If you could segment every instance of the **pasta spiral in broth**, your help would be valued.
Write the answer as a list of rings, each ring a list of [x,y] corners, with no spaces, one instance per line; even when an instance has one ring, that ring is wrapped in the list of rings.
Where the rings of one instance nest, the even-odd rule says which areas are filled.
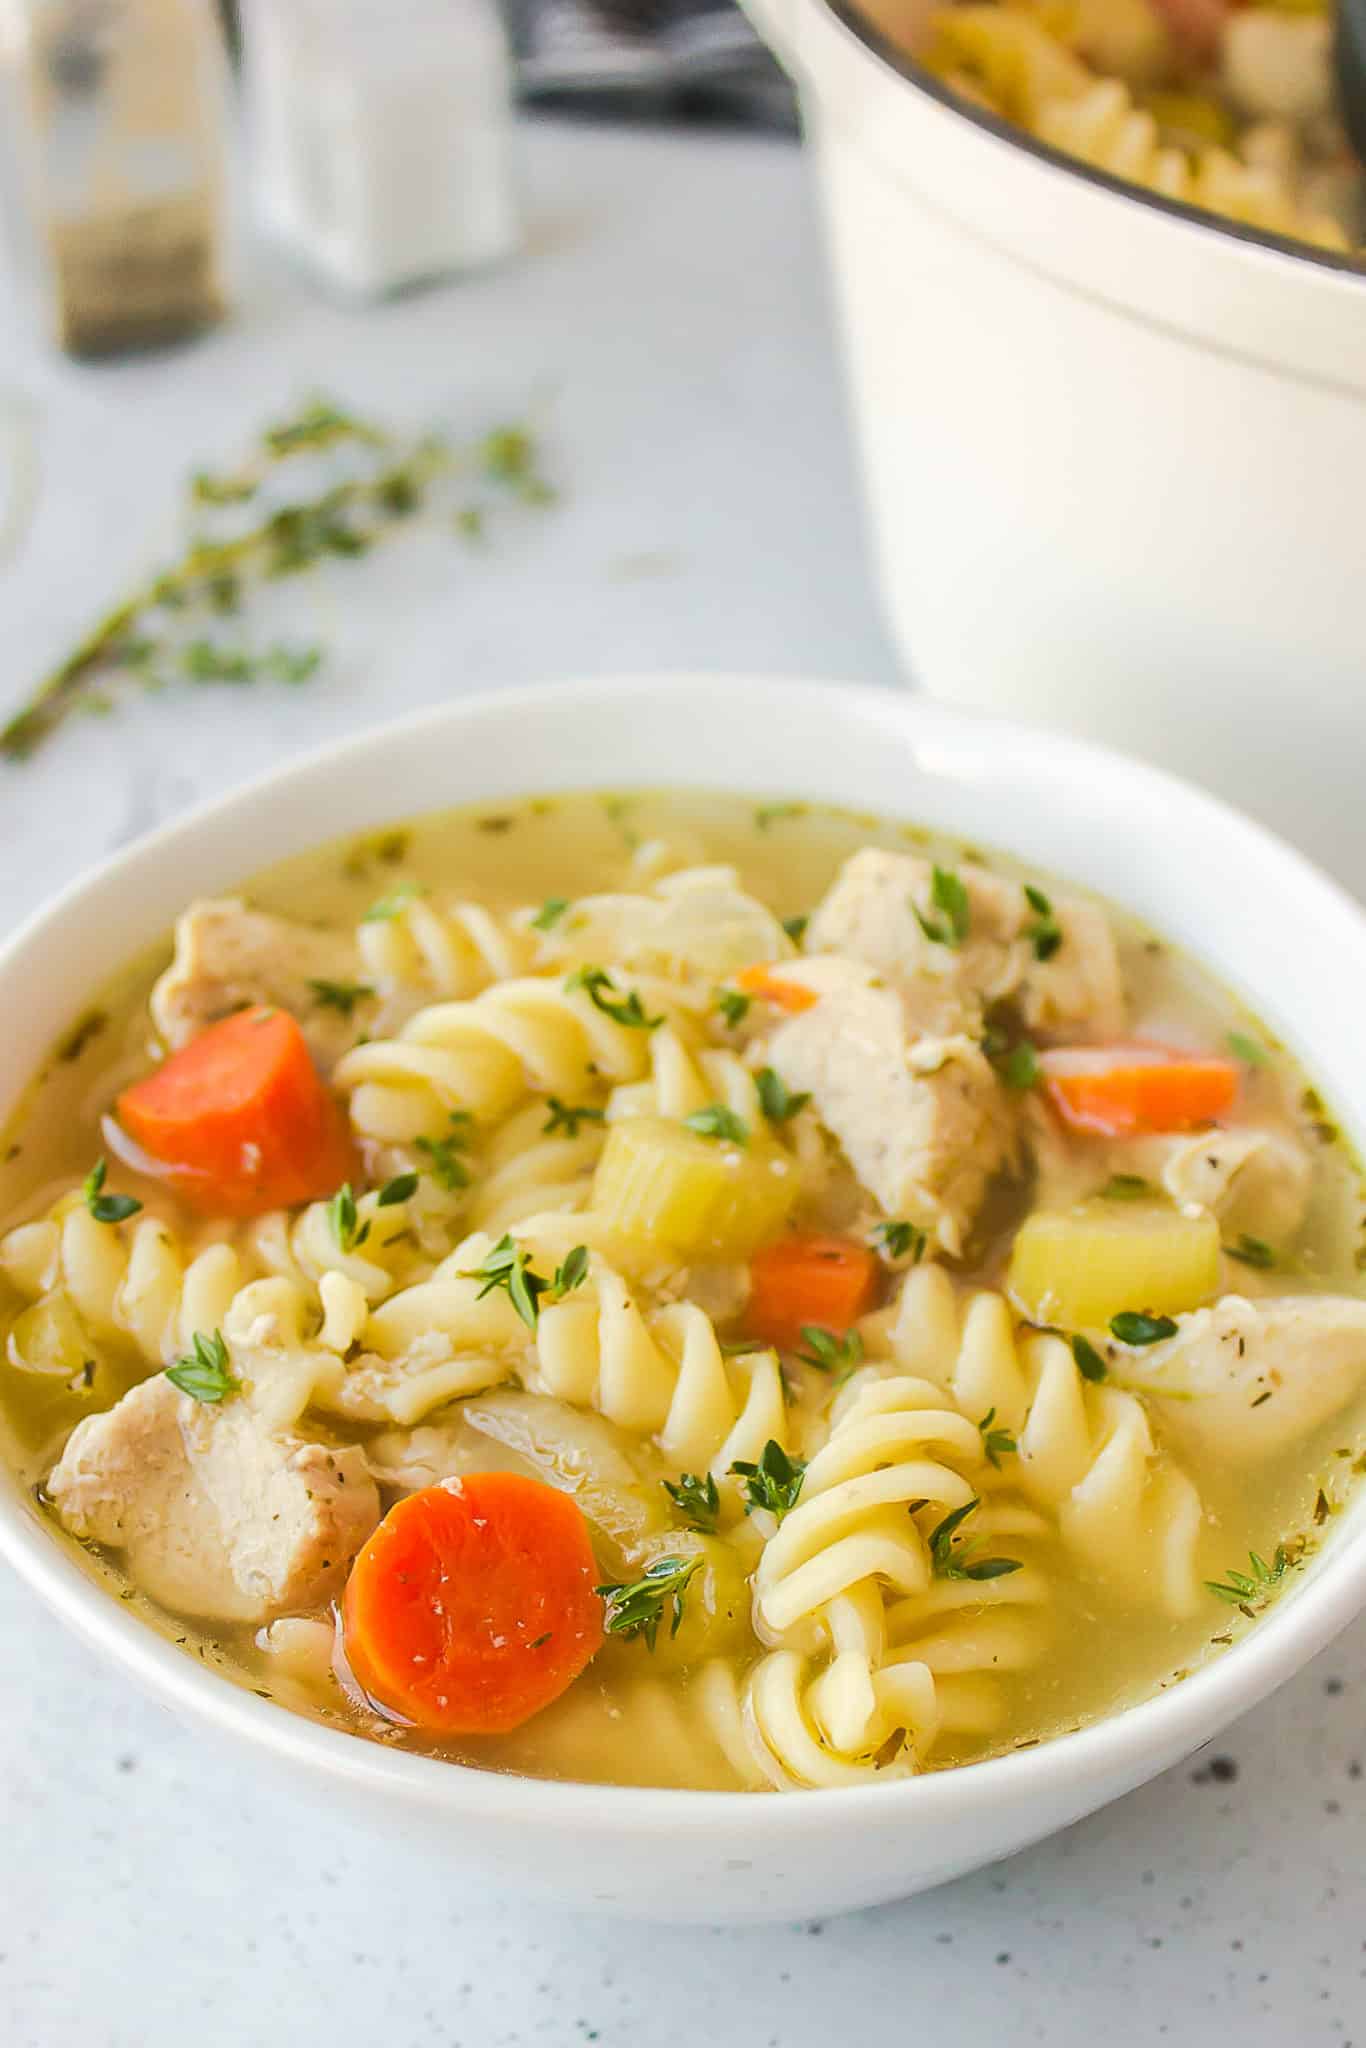
[[[907,828],[788,802],[648,794],[550,798],[445,816],[287,865],[240,894],[187,907],[174,944],[95,995],[100,1023],[33,1083],[0,1161],[0,1421],[18,1474],[136,1616],[285,1708],[444,1759],[556,1776],[768,1792],[899,1780],[1044,1740],[1145,1697],[1236,1642],[1324,1539],[1363,1449],[1366,1325],[1358,1270],[1363,1204],[1355,1163],[1292,1059],[1206,975],[1125,917],[1051,879]]]
[[[1016,1444],[1013,1467],[1022,1494],[1056,1517],[1059,1534],[1088,1573],[1114,1590],[1177,1617],[1192,1612],[1198,1600],[1197,1548],[1203,1511],[1194,1484],[1171,1458],[1160,1453],[1141,1402],[1117,1386],[1087,1384],[1068,1345],[1057,1334],[1029,1333],[1017,1340],[1015,1317],[1002,1295],[983,1292],[962,1301],[942,1268],[926,1266],[911,1274],[883,1340],[898,1366],[925,1373],[949,1392],[965,1414],[989,1415]]]

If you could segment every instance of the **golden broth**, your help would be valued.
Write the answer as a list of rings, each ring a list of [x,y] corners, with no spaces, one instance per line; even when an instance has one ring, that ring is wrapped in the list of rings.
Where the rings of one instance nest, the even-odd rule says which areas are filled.
[[[964,852],[911,827],[820,807],[663,791],[548,798],[452,811],[300,856],[250,880],[251,903],[309,923],[349,931],[377,898],[408,882],[505,912],[546,899],[643,886],[630,878],[664,841],[668,864],[733,863],[745,888],[785,918],[807,913],[850,853],[869,844],[963,860]],[[289,1673],[249,1627],[204,1628],[158,1611],[106,1559],[87,1551],[88,1562],[144,1619],[237,1682],[372,1737],[452,1758],[526,1773],[626,1783],[729,1787],[745,1781],[701,1727],[709,1712],[692,1667],[662,1640],[653,1657],[642,1641],[610,1642],[560,1702],[510,1736],[440,1741],[381,1717],[344,1684]],[[1006,1717],[992,1733],[942,1738],[930,1760],[933,1768],[1052,1737],[1174,1683],[1248,1627],[1247,1616],[1211,1595],[1183,1619],[1127,1609],[1071,1564],[1053,1562],[1049,1590],[1055,1617],[1046,1654],[1028,1669],[1000,1674]],[[146,1067],[154,1044],[145,1000],[170,956],[169,940],[98,992],[28,1091],[5,1136],[0,1174],[0,1230],[43,1214],[108,1148],[100,1124],[118,1090]],[[1270,1559],[1279,1541],[1312,1543],[1323,1520],[1342,1500],[1366,1446],[1360,1402],[1255,1471],[1189,1465],[1205,1506],[1197,1553],[1202,1578],[1219,1580],[1254,1552]],[[1293,1060],[1272,1047],[1267,1064],[1248,1069],[1238,1117],[1291,1133],[1313,1149],[1313,1194],[1291,1272],[1228,1271],[1226,1287],[1255,1296],[1270,1289],[1359,1293],[1361,1198],[1355,1164]],[[112,1347],[93,1347],[89,1364],[66,1379],[0,1363],[0,1419],[6,1454],[26,1486],[40,1487],[74,1422],[108,1405],[148,1369]],[[1114,912],[1135,1035],[1222,1047],[1230,1030],[1272,1042],[1204,971]],[[999,1285],[1023,1197],[1016,1189],[956,1274],[984,1285]],[[172,1229],[203,1241],[204,1227],[158,1185],[117,1172]],[[738,1684],[760,1650],[741,1610],[723,1649]],[[1105,1181],[1107,1145],[1078,1141],[1078,1194]],[[829,1392],[802,1368],[791,1368],[803,1416]],[[11,1332],[23,1305],[0,1281],[0,1331]],[[332,1421],[324,1432],[362,1440],[375,1431]],[[992,856],[995,872],[1018,876],[1018,864]]]

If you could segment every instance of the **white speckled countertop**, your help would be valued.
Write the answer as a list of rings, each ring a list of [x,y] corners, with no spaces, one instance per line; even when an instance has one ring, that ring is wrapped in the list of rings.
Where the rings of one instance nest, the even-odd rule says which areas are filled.
[[[453,1895],[446,1878],[304,1803],[291,1806],[105,1670],[0,1569],[0,2043],[11,2048],[238,2048],[325,2040],[331,2047],[602,2048],[795,2048],[927,2037],[939,2048],[1234,2040],[1243,2048],[1366,2048],[1366,1725],[1366,1623],[1204,1756],[1041,1848],[919,1900],[842,1920],[754,1931],[622,1928]],[[896,680],[865,568],[807,191],[796,153],[784,144],[539,127],[526,135],[532,243],[508,273],[363,314],[332,309],[259,262],[236,326],[189,351],[128,367],[82,369],[30,354],[12,319],[0,319],[0,400],[20,399],[32,419],[40,490],[23,551],[0,569],[4,697],[16,697],[145,556],[186,469],[224,455],[302,391],[324,383],[352,402],[423,421],[442,410],[477,426],[543,392],[563,506],[506,532],[483,557],[399,544],[305,599],[346,657],[305,690],[148,698],[113,720],[82,721],[41,759],[0,779],[0,932],[99,856],[191,802],[315,741],[466,688],[553,675],[695,665]]]

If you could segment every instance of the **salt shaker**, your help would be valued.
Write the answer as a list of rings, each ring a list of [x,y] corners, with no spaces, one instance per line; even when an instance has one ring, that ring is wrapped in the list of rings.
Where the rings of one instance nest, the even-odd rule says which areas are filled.
[[[509,252],[519,238],[511,165],[513,63],[495,0],[243,0],[243,58],[257,202],[269,231],[328,281],[352,295],[374,296],[490,263]]]
[[[3,119],[18,254],[57,341],[75,355],[104,354],[172,340],[217,321],[225,309],[227,221],[225,166],[226,66],[213,0],[0,0],[0,61],[5,89]]]

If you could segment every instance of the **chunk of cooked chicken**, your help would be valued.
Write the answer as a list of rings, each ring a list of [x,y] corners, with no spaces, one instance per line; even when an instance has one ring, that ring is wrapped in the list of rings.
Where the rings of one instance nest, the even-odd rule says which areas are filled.
[[[1036,1201],[1041,1208],[1063,1209],[1097,1194],[1106,1183],[1117,1176],[1135,1175],[1183,1206],[1194,1204],[1216,1215],[1230,1238],[1244,1231],[1279,1246],[1288,1242],[1301,1227],[1309,1195],[1314,1164],[1307,1150],[1287,1131],[1238,1125],[1191,1134],[1152,1134],[1112,1143],[1100,1149],[1069,1137],[1045,1102],[1033,1095],[1022,1107],[1023,1124],[1037,1172]]]
[[[1253,1463],[1277,1454],[1321,1425],[1351,1401],[1366,1379],[1366,1301],[1345,1297],[1304,1295],[1254,1301],[1229,1295],[1214,1305],[1178,1318],[1178,1333],[1171,1339],[1115,1364],[1114,1377],[1148,1396],[1167,1433],[1214,1463]]]
[[[1002,1088],[980,1045],[964,1034],[913,1039],[899,994],[866,980],[866,972],[850,966],[841,984],[831,974],[817,1003],[777,1028],[766,1055],[789,1089],[809,1093],[819,1119],[840,1144],[860,1182],[891,1217],[904,1218],[927,1230],[941,1248],[958,1253],[993,1174],[1013,1150],[1012,1121]]]
[[[1245,1231],[1278,1245],[1293,1236],[1301,1224],[1310,1192],[1313,1162],[1306,1150],[1291,1137],[1271,1131],[1237,1127],[1206,1132],[1191,1137],[1148,1140],[1148,1145],[1166,1150],[1160,1159],[1159,1176],[1166,1191],[1179,1203],[1195,1203],[1217,1215],[1230,1231]]]
[[[213,1405],[196,1402],[160,1374],[135,1387],[109,1411],[84,1419],[73,1432],[46,1488],[63,1526],[74,1535],[123,1553],[130,1577],[148,1594],[173,1612],[215,1621],[263,1622],[285,1612],[314,1607],[338,1595],[353,1557],[378,1523],[379,1497],[359,1446],[334,1447],[275,1430],[244,1396]]]
[[[1048,900],[1060,943],[1042,960],[1035,940],[1042,918],[1018,884],[966,863],[958,872],[967,897],[967,929],[956,946],[930,939],[919,920],[943,927],[946,915],[932,902],[933,863],[917,856],[866,848],[851,856],[809,921],[805,942],[810,951],[843,955],[865,963],[901,990],[917,1028],[939,1036],[975,1029],[989,1004],[1011,997],[1032,1029],[1082,1031],[1099,1038],[1116,1035],[1123,1026],[1124,1008],[1118,955],[1107,917],[1097,904],[1053,893]]]
[[[249,908],[240,898],[197,900],[177,920],[174,960],[153,988],[150,1005],[154,1025],[172,1049],[179,1048],[214,1021],[251,1004],[275,1004],[297,1016],[317,1060],[328,1068],[355,1042],[358,1026],[347,1007],[321,1001],[314,981],[354,988],[359,976],[358,952],[350,937]]]

